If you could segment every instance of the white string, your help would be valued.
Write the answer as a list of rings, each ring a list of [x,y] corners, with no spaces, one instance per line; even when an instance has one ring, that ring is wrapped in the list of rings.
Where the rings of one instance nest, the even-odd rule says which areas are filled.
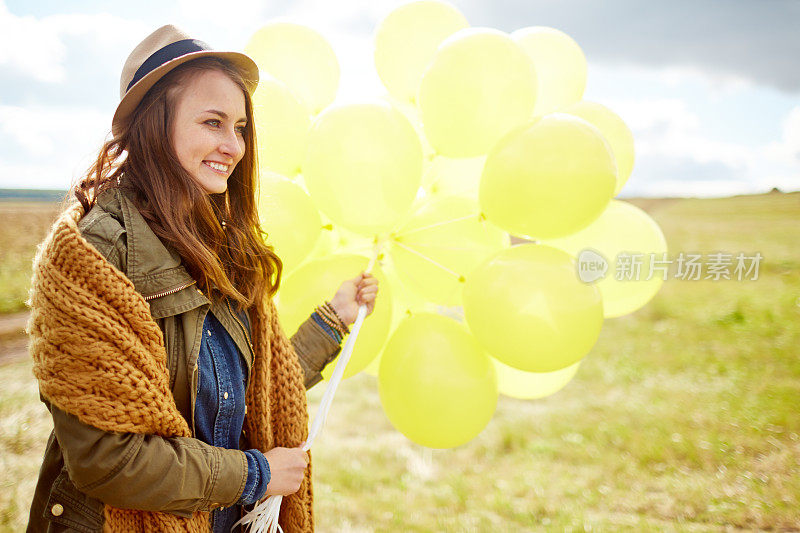
[[[393,237],[400,237],[415,233],[415,232],[422,231],[433,228],[453,223],[464,220],[481,216],[481,213],[474,213],[469,215],[456,218],[435,223],[425,226],[411,229],[406,231],[402,231],[393,235]]]
[[[342,352],[337,361],[334,371],[325,391],[305,444],[302,449],[307,452],[324,425],[329,410],[337,388],[342,378],[367,312],[367,305],[363,304],[359,306],[356,321],[352,327]],[[240,524],[247,527],[250,533],[284,533],[278,522],[282,499],[282,495],[273,495],[262,501],[232,526],[232,530]],[[376,260],[378,253],[376,245],[376,250],[365,272],[370,273]]]
[[[459,273],[452,270],[448,268],[440,263],[416,250],[398,241],[392,241],[392,244],[399,246],[444,270],[455,277],[459,279],[462,277]]]

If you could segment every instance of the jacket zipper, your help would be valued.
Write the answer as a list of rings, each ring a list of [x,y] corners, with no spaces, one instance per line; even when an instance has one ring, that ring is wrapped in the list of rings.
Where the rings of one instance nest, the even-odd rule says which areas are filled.
[[[166,291],[143,297],[145,301],[169,295],[184,289],[195,284],[196,284],[196,280],[192,280],[192,281],[186,284],[170,289]]]
[[[199,343],[198,345],[198,354],[195,354],[191,377],[190,380],[190,400],[191,404],[190,406],[192,437],[196,437],[195,413],[196,395],[199,377]],[[204,332],[202,325],[205,318],[205,314],[201,314],[198,318],[201,325],[200,327],[201,343]],[[210,311],[207,310],[206,313]]]
[[[255,357],[254,348],[250,339],[250,335],[248,334],[247,329],[244,325],[240,320],[237,315],[233,310],[230,304],[230,302],[226,297],[226,304],[232,316],[242,330],[248,343],[250,349],[252,365],[256,362],[254,361]],[[248,373],[248,385],[249,383],[249,371]]]

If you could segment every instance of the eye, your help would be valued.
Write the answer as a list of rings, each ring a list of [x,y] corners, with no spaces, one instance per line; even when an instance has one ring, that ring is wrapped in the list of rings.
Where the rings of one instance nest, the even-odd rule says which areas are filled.
[[[245,125],[241,125],[236,127],[236,131],[240,134],[244,136],[245,132],[246,132],[247,126]]]
[[[210,120],[206,120],[204,123],[212,126],[217,127],[219,126],[220,122],[218,119],[208,119]]]

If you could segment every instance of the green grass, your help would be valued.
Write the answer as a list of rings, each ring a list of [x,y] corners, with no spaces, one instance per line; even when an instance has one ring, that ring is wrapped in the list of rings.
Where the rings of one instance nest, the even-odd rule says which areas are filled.
[[[394,430],[381,410],[375,378],[361,374],[342,383],[324,430],[314,449],[315,509],[318,531],[728,531],[747,530],[800,531],[800,246],[800,194],[675,201],[652,212],[666,234],[671,252],[761,252],[764,257],[758,281],[667,281],[649,305],[631,315],[606,321],[597,343],[572,382],[558,394],[533,402],[501,397],[495,417],[477,438],[453,450],[429,450],[413,443]],[[0,523],[11,531],[23,526],[50,422],[45,408],[40,404],[28,361],[0,368],[4,386],[0,393]],[[324,383],[309,392],[312,417],[324,391]]]
[[[31,262],[36,250],[36,246],[45,236],[56,216],[60,204],[53,202],[8,201],[0,202],[0,313],[7,313],[24,310],[30,284],[31,270]]]
[[[3,385],[0,394],[0,531],[22,531],[27,523],[29,508],[47,438],[52,427],[52,421],[47,410],[39,400],[37,384],[32,374],[30,361],[25,361],[0,367],[1,381]]]

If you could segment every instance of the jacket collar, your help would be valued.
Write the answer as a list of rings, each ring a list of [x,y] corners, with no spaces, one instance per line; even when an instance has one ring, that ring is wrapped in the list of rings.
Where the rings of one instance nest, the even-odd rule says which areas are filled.
[[[136,289],[148,302],[154,319],[181,313],[205,304],[210,304],[210,300],[197,289],[196,282],[189,274],[181,263],[180,255],[170,246],[161,241],[150,228],[125,190],[118,188],[113,188],[98,195],[97,204],[121,221],[126,230],[127,244],[127,276],[133,283]]]

